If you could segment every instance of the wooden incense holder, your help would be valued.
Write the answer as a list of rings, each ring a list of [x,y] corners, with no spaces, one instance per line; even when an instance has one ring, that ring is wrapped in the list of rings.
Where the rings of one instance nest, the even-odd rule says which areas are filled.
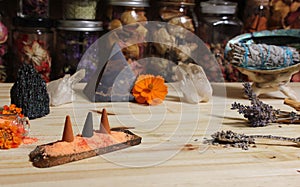
[[[84,159],[123,149],[140,144],[142,138],[134,134],[128,130],[123,128],[116,128],[110,129],[106,112],[105,108],[102,114],[100,126],[100,130],[93,130],[92,119],[91,113],[89,113],[84,126],[83,131],[81,135],[74,136],[73,133],[71,121],[69,115],[66,118],[63,135],[61,140],[54,142],[37,146],[29,155],[29,158],[33,165],[34,166],[40,168],[45,168],[65,164],[67,163]],[[116,138],[116,135],[121,135],[121,139]]]

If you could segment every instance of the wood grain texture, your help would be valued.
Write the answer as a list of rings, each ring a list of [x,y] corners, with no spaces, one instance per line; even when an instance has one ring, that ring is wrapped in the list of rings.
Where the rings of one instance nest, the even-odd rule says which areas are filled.
[[[236,148],[225,148],[221,146],[210,146],[202,143],[205,138],[209,138],[212,133],[219,130],[232,130],[239,133],[252,134],[270,134],[279,136],[294,137],[300,137],[300,125],[273,124],[262,128],[249,127],[242,116],[230,109],[231,103],[237,101],[245,104],[249,104],[248,100],[243,97],[241,83],[213,84],[214,96],[208,103],[201,103],[197,105],[188,104],[180,102],[180,93],[176,91],[176,86],[169,84],[169,93],[164,104],[157,106],[146,106],[128,102],[118,103],[90,103],[82,93],[82,85],[76,86],[76,102],[50,108],[50,114],[42,118],[31,120],[31,129],[30,136],[38,138],[38,142],[27,145],[23,144],[20,148],[7,150],[0,150],[0,186],[61,186],[65,185],[80,186],[92,185],[97,186],[242,186],[298,186],[300,181],[300,148],[290,143],[279,144],[275,141],[257,141],[256,147],[251,147],[247,151]],[[142,137],[142,144],[130,148],[87,159],[82,160],[51,168],[35,168],[30,164],[28,154],[38,145],[48,143],[61,139],[65,119],[66,115],[70,115],[73,125],[74,134],[81,133],[87,113],[93,110],[100,111],[104,107],[108,112],[116,115],[108,115],[111,127],[131,127],[130,131]],[[279,109],[290,111],[295,110],[287,105],[283,104],[285,96],[279,92],[275,92],[266,97],[261,95],[261,100]],[[0,84],[0,106],[10,103],[9,92],[12,84]],[[93,113],[94,129],[99,127],[101,114]],[[298,95],[300,91],[300,83],[290,83],[292,87]]]

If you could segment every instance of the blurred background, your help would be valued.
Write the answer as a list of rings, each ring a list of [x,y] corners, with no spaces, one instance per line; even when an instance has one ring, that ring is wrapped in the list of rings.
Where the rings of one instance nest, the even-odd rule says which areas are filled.
[[[136,0],[130,1],[120,0],[5,0],[0,0],[1,25],[0,32],[0,82],[14,82],[20,63],[33,63],[36,69],[47,82],[62,77],[66,74],[73,74],[76,70],[79,61],[86,50],[97,38],[109,31],[122,25],[144,21],[163,21],[181,26],[193,32],[203,40],[218,62],[223,74],[224,80],[230,82],[244,81],[248,79],[234,68],[224,57],[224,49],[227,42],[234,37],[244,33],[257,32],[265,30],[286,29],[298,29],[300,25],[300,0],[294,0],[211,0],[207,1],[201,0],[163,0],[159,1]],[[165,57],[171,58],[175,56],[178,61],[189,62],[189,60],[181,57],[173,51],[163,46],[154,46],[154,52]],[[130,62],[143,57],[131,48],[123,51],[126,58]],[[214,75],[208,62],[205,67],[209,81],[220,81],[221,79]],[[299,74],[293,77],[292,81],[300,81]],[[182,36],[177,35],[175,40],[180,41]],[[142,46],[135,46],[140,52]]]

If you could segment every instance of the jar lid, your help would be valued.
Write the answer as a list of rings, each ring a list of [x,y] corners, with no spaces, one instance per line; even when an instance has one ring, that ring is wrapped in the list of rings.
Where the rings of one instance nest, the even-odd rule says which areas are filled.
[[[52,20],[48,18],[28,18],[17,17],[13,18],[13,24],[14,26],[29,27],[46,28],[51,28],[53,25],[53,20]]]
[[[103,25],[102,21],[92,21],[78,20],[80,21],[74,20],[60,20],[56,22],[58,23],[57,24],[56,28],[61,30],[76,31],[102,31],[103,29]]]
[[[164,1],[160,1],[160,3],[165,4],[180,5],[195,5],[195,0],[162,0]]]
[[[107,2],[111,5],[120,6],[124,6],[131,7],[129,6],[138,7],[149,7],[149,0],[110,0]]]
[[[233,2],[213,0],[209,0],[211,1],[201,2],[200,4],[202,13],[215,14],[234,14],[236,13],[237,3]]]

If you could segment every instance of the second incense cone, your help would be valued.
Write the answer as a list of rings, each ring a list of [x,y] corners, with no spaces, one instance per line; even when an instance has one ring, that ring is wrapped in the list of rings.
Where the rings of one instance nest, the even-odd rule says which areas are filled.
[[[108,119],[108,116],[105,108],[104,110],[103,108],[102,113],[100,125],[100,132],[103,133],[111,134],[110,127]]]
[[[85,137],[92,137],[93,135],[93,119],[92,114],[93,113],[89,112],[86,119],[82,132],[82,136]]]
[[[66,116],[66,118],[64,128],[62,139],[62,141],[71,142],[74,140],[74,136],[73,132],[72,125],[70,118],[70,116]]]

